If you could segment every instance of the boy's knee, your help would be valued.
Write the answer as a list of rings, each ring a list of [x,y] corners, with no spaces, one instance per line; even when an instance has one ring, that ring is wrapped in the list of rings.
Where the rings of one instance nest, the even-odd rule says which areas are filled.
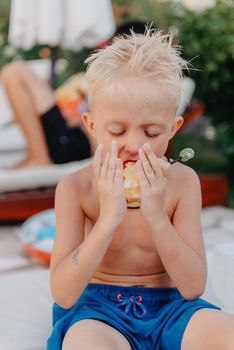
[[[25,75],[26,71],[28,70],[27,63],[23,61],[14,61],[4,66],[1,71],[1,80],[3,84],[6,84],[9,80],[14,79],[14,80],[21,77],[21,76]]]

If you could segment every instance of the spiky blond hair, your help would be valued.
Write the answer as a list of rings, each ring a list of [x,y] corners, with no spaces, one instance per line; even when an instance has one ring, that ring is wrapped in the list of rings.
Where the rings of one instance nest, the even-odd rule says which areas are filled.
[[[169,34],[164,34],[160,31],[147,27],[144,34],[137,34],[131,31],[131,35],[125,35],[114,38],[113,43],[104,49],[99,50],[88,57],[85,62],[88,64],[86,77],[88,85],[89,100],[98,90],[112,84],[120,84],[126,79],[130,78],[144,80],[159,84],[165,88],[169,94],[171,93],[178,98],[180,94],[180,78],[182,77],[184,69],[188,69],[188,64],[180,55],[182,49],[178,46],[172,46],[173,37]]]

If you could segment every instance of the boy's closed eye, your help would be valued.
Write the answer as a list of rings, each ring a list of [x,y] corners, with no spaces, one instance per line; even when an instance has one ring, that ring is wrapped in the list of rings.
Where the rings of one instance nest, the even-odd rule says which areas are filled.
[[[109,132],[111,135],[116,137],[121,136],[125,134],[126,130],[118,131],[109,130]],[[157,133],[150,132],[146,130],[144,130],[144,134],[148,137],[152,137],[150,138],[156,137],[160,135],[157,131]]]

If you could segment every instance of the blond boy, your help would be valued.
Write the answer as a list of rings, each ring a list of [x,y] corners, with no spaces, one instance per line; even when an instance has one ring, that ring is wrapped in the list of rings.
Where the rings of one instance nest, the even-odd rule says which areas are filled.
[[[51,288],[54,299],[53,330],[46,349],[77,350],[81,349],[162,350],[234,350],[234,317],[223,312],[217,307],[199,298],[204,292],[207,274],[205,253],[200,224],[201,197],[198,177],[192,169],[182,164],[169,165],[164,155],[169,142],[183,123],[182,117],[175,117],[180,93],[180,77],[187,63],[179,56],[179,50],[171,46],[171,38],[148,29],[144,35],[134,35],[116,39],[112,45],[90,57],[87,75],[90,112],[82,116],[88,131],[97,141],[99,145],[94,155],[93,164],[59,182],[56,193],[57,232],[51,263]],[[123,161],[136,160],[141,192],[140,208],[131,209],[127,207],[123,183]]]

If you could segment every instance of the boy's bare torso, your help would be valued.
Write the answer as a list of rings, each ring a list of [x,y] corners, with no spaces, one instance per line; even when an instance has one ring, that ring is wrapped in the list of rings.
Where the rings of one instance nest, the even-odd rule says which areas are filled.
[[[151,287],[175,287],[169,276],[166,272],[160,258],[154,241],[143,218],[139,209],[128,209],[124,222],[118,228],[110,246],[95,274],[90,282],[95,283],[104,283],[122,285],[135,285]],[[87,237],[92,228],[99,216],[99,210],[98,191],[91,165],[79,171],[79,177],[76,173],[72,175],[77,192],[81,200],[82,209],[85,215],[85,237]],[[175,210],[179,199],[178,192],[178,179],[179,175],[185,166],[178,164],[173,167],[168,179],[168,188],[166,198],[166,208],[168,216],[172,222]]]

